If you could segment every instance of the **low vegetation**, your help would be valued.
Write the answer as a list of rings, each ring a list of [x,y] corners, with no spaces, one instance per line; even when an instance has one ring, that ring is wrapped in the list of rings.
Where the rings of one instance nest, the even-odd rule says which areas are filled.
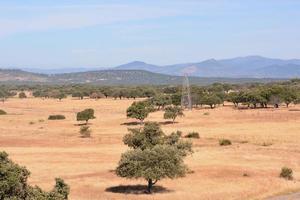
[[[194,138],[199,139],[200,137],[198,132],[192,132],[188,133],[186,136],[185,134],[185,138]]]
[[[85,126],[80,127],[80,134],[82,138],[86,138],[91,137],[91,132],[90,127],[85,125]]]
[[[65,116],[63,115],[50,115],[48,118],[48,120],[64,120],[65,118]]]
[[[283,167],[281,170],[280,177],[288,180],[292,180],[293,178],[293,170],[292,169],[287,167]]]
[[[27,180],[30,174],[30,172],[24,167],[18,165],[8,158],[8,154],[5,152],[0,152],[0,199],[6,200],[10,199],[14,199],[19,200],[17,199],[30,200],[67,200],[69,193],[70,189],[68,185],[64,181],[64,180],[60,178],[56,178],[55,181],[56,182],[54,188],[49,192],[43,191],[40,187],[36,186],[32,186],[27,183]]]
[[[3,110],[0,109],[0,115],[6,115],[7,113]]]
[[[232,144],[232,142],[228,139],[220,139],[219,141],[219,145],[222,146],[227,146]]]

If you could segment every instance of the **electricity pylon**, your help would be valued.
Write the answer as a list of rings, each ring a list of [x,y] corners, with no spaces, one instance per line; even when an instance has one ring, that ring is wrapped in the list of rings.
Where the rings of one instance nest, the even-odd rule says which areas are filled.
[[[184,109],[188,108],[186,109],[192,110],[192,103],[191,99],[190,88],[188,76],[187,74],[184,74],[183,85],[182,90],[181,103],[181,107]]]

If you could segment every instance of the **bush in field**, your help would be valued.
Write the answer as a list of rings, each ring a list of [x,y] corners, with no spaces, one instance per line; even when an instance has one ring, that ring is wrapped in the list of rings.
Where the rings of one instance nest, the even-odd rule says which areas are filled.
[[[91,131],[89,126],[84,126],[80,127],[80,133],[82,138],[86,138],[91,136]]]
[[[283,167],[281,170],[280,177],[283,178],[287,179],[288,180],[292,180],[293,178],[293,173],[292,169],[287,167]]]
[[[164,119],[172,119],[173,124],[174,123],[176,118],[178,117],[176,116],[184,116],[183,111],[184,110],[180,107],[174,106],[170,106],[165,108]]]
[[[37,186],[30,186],[27,182],[28,176],[29,178],[30,172],[24,167],[20,166],[12,161],[8,158],[8,154],[5,152],[0,152],[0,199],[7,200],[11,199],[12,200],[17,200],[21,199],[28,200],[35,200],[39,199],[44,200],[67,200],[70,189],[69,187],[62,179],[58,178],[55,179],[56,183],[53,189],[49,192],[44,191]]]
[[[222,146],[227,146],[232,144],[230,140],[226,139],[223,139],[219,140],[219,145]]]
[[[196,139],[200,138],[199,133],[197,132],[192,132],[188,133],[186,136],[185,134],[185,138],[196,138]]]
[[[159,123],[146,123],[142,129],[129,129],[130,133],[125,135],[123,139],[124,144],[129,146],[130,150],[122,154],[121,158],[116,169],[116,174],[121,177],[136,179],[141,178],[146,180],[148,184],[147,192],[151,193],[152,186],[158,181],[167,178],[173,179],[179,177],[185,176],[188,171],[188,169],[182,160],[190,153],[192,153],[192,144],[187,141],[182,141],[176,133],[170,136],[166,136],[160,128]]]
[[[77,121],[86,121],[85,125],[86,124],[87,124],[90,119],[94,119],[95,118],[94,114],[94,110],[92,109],[86,109],[82,111],[77,113]]]
[[[7,113],[3,110],[0,109],[0,115],[6,115]]]
[[[50,115],[48,118],[48,120],[61,120],[65,119],[65,116],[63,115]]]
[[[24,99],[22,98],[27,98],[26,94],[24,92],[20,92],[18,96],[20,97],[18,98]]]

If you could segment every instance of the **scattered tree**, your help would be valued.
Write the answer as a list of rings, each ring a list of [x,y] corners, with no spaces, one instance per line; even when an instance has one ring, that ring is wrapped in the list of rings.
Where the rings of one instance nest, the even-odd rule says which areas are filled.
[[[130,129],[130,133],[124,136],[123,142],[132,149],[124,153],[123,153],[116,169],[116,174],[121,177],[132,178],[144,178],[148,183],[147,192],[151,193],[152,186],[158,181],[165,178],[171,178],[171,179],[184,176],[187,171],[187,166],[183,163],[183,158],[192,152],[191,146],[190,142],[179,140],[181,139],[174,134],[171,139],[164,134],[157,123],[146,123],[143,129]]]
[[[146,117],[147,119],[147,117],[149,113],[154,111],[153,107],[149,102],[145,101],[141,101],[139,102],[133,102],[131,106],[127,109],[127,117],[134,118],[140,120],[141,125]]]
[[[164,119],[172,119],[173,124],[174,123],[176,118],[179,116],[182,117],[180,116],[184,116],[183,111],[184,110],[180,107],[174,106],[170,106],[165,108]]]
[[[86,121],[85,125],[86,124],[87,124],[90,119],[94,119],[95,118],[94,114],[94,110],[92,109],[86,109],[82,111],[77,113],[77,121]]]

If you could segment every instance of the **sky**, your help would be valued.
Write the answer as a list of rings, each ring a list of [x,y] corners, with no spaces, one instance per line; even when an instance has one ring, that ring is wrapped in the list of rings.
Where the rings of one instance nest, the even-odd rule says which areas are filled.
[[[288,59],[293,58],[300,58],[300,0],[150,0],[65,0],[12,0],[6,1],[2,0],[0,4],[0,68],[20,68],[24,67],[39,68],[111,67],[137,60],[159,65],[192,62],[197,62],[207,59],[213,58],[217,59],[251,55],[259,55],[268,57]]]

